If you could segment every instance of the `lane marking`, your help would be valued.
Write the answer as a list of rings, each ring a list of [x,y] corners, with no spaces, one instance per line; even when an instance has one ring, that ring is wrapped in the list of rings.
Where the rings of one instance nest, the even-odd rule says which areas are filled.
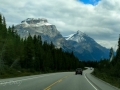
[[[87,78],[85,73],[84,76],[86,79],[90,84],[91,86],[92,84],[92,87],[96,90],[98,90]]]
[[[57,81],[52,84],[43,90],[50,90],[51,87],[57,83],[58,83],[62,80],[61,79]]]
[[[58,80],[45,88],[44,90],[50,90],[52,86],[54,86],[56,84],[61,82],[61,81],[71,75],[67,75],[69,76],[66,76]]]

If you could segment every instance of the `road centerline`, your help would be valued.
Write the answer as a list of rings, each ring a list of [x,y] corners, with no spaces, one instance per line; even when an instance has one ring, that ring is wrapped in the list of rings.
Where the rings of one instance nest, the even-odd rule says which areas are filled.
[[[71,75],[67,75],[69,76],[63,76],[65,77],[61,78],[48,86],[44,89],[42,90],[50,90],[52,86],[54,86],[56,84],[61,82],[61,81]]]

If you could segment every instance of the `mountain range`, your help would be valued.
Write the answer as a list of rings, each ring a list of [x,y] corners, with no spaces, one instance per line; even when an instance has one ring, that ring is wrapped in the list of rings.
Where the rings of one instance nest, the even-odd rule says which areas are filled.
[[[28,18],[25,20],[21,21],[21,23],[15,26],[15,28],[20,36],[22,37],[20,38],[24,38],[26,37],[30,34],[32,36],[36,35],[40,35],[42,39],[43,42],[46,41],[49,43],[51,43],[52,42],[55,46],[57,48],[62,48],[64,51],[69,52],[73,52],[76,57],[80,59],[78,60],[95,60],[93,61],[100,60],[102,58],[108,58],[109,51],[110,50],[106,48],[97,43],[96,41],[84,33],[78,30],[76,33],[63,37],[59,31],[57,30],[56,26],[49,23],[48,23],[47,19],[43,18],[37,18],[39,19],[32,18]]]

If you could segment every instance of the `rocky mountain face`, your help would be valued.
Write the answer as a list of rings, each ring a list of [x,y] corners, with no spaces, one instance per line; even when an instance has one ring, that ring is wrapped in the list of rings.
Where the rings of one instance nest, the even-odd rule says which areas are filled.
[[[16,25],[15,28],[20,36],[23,38],[27,37],[30,33],[31,36],[38,35],[40,35],[43,41],[48,41],[46,42],[51,43],[51,41],[54,43],[57,48],[60,48],[65,40],[60,33],[56,28],[55,25],[53,25],[49,23],[48,23],[47,19],[41,18],[36,19],[32,18],[29,18],[21,22],[21,24]]]
[[[70,35],[65,37],[69,44],[73,45],[74,49],[74,52],[76,56],[82,60],[100,60],[102,58],[108,58],[109,54],[108,56],[109,52],[109,50],[104,47],[100,45],[93,39],[84,33],[80,31],[77,31],[77,33],[73,34]]]
[[[71,52],[73,51],[76,57],[77,57],[81,60],[100,60],[100,58],[104,58],[108,57],[109,51],[109,50],[104,47],[103,47],[94,41],[95,40],[91,38],[87,35],[79,31],[77,31],[77,33],[64,37],[60,34],[60,32],[56,29],[55,25],[53,25],[49,23],[48,23],[47,19],[41,18],[36,19],[32,18],[29,18],[21,22],[21,24],[16,25],[15,28],[20,36],[23,38],[27,37],[30,33],[32,35],[30,36],[39,35],[40,35],[43,41],[47,41],[49,43],[53,42],[53,44],[57,47],[55,48],[60,48],[60,47],[65,51]]]

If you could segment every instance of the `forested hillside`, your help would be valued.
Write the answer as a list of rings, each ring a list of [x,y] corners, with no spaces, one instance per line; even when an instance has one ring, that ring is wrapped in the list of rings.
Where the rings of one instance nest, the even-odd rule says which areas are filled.
[[[120,38],[119,36],[118,44],[118,48],[116,52],[116,54],[113,59],[112,61],[108,60],[105,59],[100,61],[99,63],[98,61],[98,65],[93,73],[94,75],[112,84],[120,88]],[[111,57],[111,53],[110,51],[110,55]]]
[[[60,49],[56,48],[55,47],[52,42],[49,44],[46,42],[42,42],[41,37],[36,35],[33,37],[32,38],[30,34],[27,38],[24,39],[20,38],[20,37],[17,33],[14,28],[14,26],[7,28],[6,29],[6,25],[5,16],[4,18],[1,14],[0,17],[0,75],[1,79],[3,77],[15,76],[19,76],[24,73],[30,72],[34,73],[35,72],[53,72],[74,70],[78,67],[83,67],[82,63],[73,55],[73,52],[69,53],[67,52],[63,52],[61,48]]]

